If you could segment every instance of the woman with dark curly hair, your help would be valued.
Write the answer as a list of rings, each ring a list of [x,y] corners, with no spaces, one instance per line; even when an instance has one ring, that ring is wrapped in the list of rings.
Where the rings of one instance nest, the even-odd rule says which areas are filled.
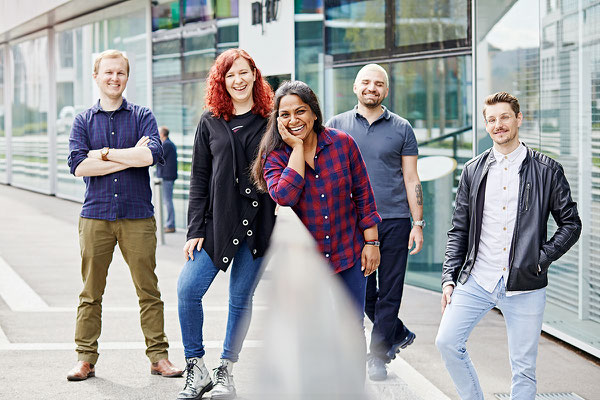
[[[259,279],[262,257],[266,250],[275,220],[275,204],[267,194],[257,193],[249,175],[249,167],[254,158],[272,108],[272,90],[248,53],[240,49],[230,49],[219,55],[208,76],[205,102],[208,109],[201,117],[197,129],[194,143],[189,197],[187,241],[183,249],[187,261],[181,272],[178,282],[178,308],[185,356],[187,361],[185,386],[178,396],[180,400],[199,399],[211,389],[211,399],[229,399],[237,397],[232,375],[233,363],[237,362],[250,322],[253,295]],[[212,381],[203,359],[205,352],[202,333],[203,315],[202,299],[219,271],[225,271],[231,266],[229,289],[229,313],[220,366],[214,369]]]

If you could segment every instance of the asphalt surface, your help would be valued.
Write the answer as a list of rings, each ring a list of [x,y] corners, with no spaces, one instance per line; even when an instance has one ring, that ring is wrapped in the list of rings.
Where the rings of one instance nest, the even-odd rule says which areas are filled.
[[[67,382],[66,373],[77,362],[73,343],[75,314],[81,283],[77,226],[80,204],[0,184],[0,399],[174,399],[185,382],[182,378],[165,378],[149,374],[150,363],[145,356],[136,297],[127,266],[117,250],[110,269],[103,305],[103,328],[100,340],[100,358],[96,366],[96,377],[83,382]],[[438,353],[433,344],[440,318],[438,293],[407,286],[400,315],[418,338],[389,365],[389,380],[375,383],[367,380],[368,399],[442,400],[458,398]],[[544,335],[541,340],[538,361],[538,393],[573,392],[587,400],[600,400],[600,367],[597,361]],[[265,377],[277,371],[266,371],[263,356],[274,288],[274,265],[269,265],[255,295],[253,319],[239,362],[235,364],[234,373],[239,399],[258,399]],[[495,393],[507,393],[510,389],[510,372],[504,323],[500,313],[490,312],[472,333],[468,349],[475,364],[487,399],[495,399]],[[183,232],[165,235],[166,243],[157,249],[157,273],[165,307],[166,332],[171,345],[170,358],[177,366],[184,367],[184,360],[177,312],[176,281],[183,263],[182,246],[186,237]],[[210,369],[218,364],[227,317],[227,274],[219,274],[204,299],[205,317],[206,364]],[[278,234],[294,236],[297,232],[288,232],[282,227]],[[331,379],[344,372],[331,369]]]

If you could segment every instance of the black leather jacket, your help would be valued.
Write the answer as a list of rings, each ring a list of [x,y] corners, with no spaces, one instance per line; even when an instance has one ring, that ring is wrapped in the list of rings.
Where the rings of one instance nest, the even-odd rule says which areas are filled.
[[[561,165],[547,156],[531,149],[527,148],[527,154],[519,170],[519,185],[518,208],[509,256],[509,274],[506,286],[509,291],[533,290],[545,287],[547,283],[547,271],[551,263],[561,257],[579,238],[581,231],[581,221],[579,217],[576,204],[571,197],[570,188]],[[465,283],[468,279],[477,256],[480,238],[487,174],[490,165],[494,159],[490,149],[465,164],[457,192],[451,230],[448,233],[448,239],[442,273],[442,285],[447,282],[458,282]],[[547,223],[550,212],[559,227],[550,240],[547,240]]]

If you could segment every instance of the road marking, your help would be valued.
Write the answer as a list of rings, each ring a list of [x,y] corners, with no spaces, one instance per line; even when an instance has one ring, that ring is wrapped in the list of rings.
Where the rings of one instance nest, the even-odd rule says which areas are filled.
[[[413,393],[423,399],[432,400],[450,400],[450,398],[446,395],[403,359],[397,355],[396,359],[391,362],[387,367],[396,374],[399,378],[405,382]]]
[[[48,311],[49,308],[46,302],[19,276],[1,256],[0,258],[0,295],[11,309],[13,311],[29,311],[33,310],[40,311]]]
[[[7,343],[3,343],[0,338],[0,351],[36,351],[59,350],[75,350],[75,343]],[[99,350],[129,350],[146,349],[145,342],[103,342],[99,341]],[[263,347],[263,340],[244,340],[244,348],[258,348]],[[223,345],[223,341],[204,341],[204,347],[211,349],[220,349]],[[168,343],[170,349],[183,349],[183,345],[181,341],[172,341]]]

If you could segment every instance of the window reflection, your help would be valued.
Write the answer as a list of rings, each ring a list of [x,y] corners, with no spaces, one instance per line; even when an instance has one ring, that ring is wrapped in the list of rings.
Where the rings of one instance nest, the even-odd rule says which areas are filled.
[[[4,96],[4,47],[0,45],[0,182],[6,182],[6,172],[7,168],[6,161],[6,148],[5,127],[4,123],[5,119]]]
[[[468,16],[468,1],[462,0],[403,0],[396,2],[395,40],[396,46],[403,46],[427,43],[442,42],[450,40],[467,39]]]
[[[325,20],[327,53],[332,55],[375,50],[385,48],[385,0],[341,0],[326,8],[326,22]]]
[[[48,70],[46,63],[47,45],[47,37],[43,36],[36,39],[28,40],[11,46],[14,72],[14,81],[12,116],[12,183],[18,186],[24,187],[43,192],[49,192],[50,188],[48,164],[48,134],[47,130],[48,94],[49,87]]]

